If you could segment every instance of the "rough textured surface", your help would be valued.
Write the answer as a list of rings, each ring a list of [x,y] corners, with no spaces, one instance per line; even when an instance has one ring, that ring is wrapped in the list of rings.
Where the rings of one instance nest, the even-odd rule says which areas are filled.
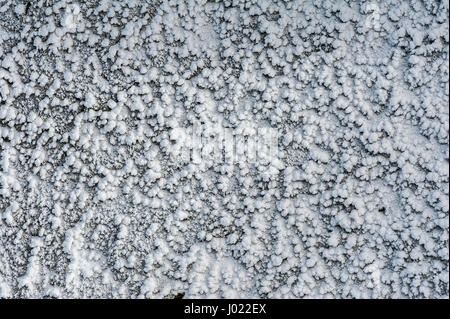
[[[449,296],[449,107],[449,40],[448,1],[218,1],[35,1],[0,1],[0,297],[50,297],[165,298],[184,297],[379,298],[441,298]],[[260,127],[276,129],[278,152],[269,154],[265,161],[198,159],[178,157],[180,147],[195,148],[190,132],[197,122],[202,136],[216,136],[225,128],[248,141]],[[247,146],[234,148],[249,152]],[[201,142],[202,152],[209,144]]]

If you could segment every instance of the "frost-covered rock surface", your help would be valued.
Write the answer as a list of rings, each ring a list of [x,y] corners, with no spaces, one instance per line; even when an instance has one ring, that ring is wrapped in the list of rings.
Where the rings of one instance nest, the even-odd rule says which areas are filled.
[[[267,0],[237,1],[176,0],[166,1],[40,1],[0,0],[0,297],[11,297],[202,298],[206,297],[319,298],[441,298],[449,296],[449,34],[448,1],[271,1]],[[264,160],[229,160],[225,151],[223,160],[194,155],[195,145],[207,154],[210,144],[193,140],[192,127],[199,127],[202,136],[216,137],[224,128],[248,142],[259,128],[275,129],[277,152],[268,154]],[[252,147],[231,145],[231,151],[249,153]],[[189,149],[188,159],[179,155],[182,147]]]

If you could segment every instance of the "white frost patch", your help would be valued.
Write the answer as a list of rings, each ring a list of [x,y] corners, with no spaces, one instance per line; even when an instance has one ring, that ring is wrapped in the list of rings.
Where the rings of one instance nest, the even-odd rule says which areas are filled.
[[[449,81],[448,1],[281,1],[217,1],[195,0],[155,1],[5,1],[0,9],[0,298],[171,298],[180,297],[201,298],[449,298]]]

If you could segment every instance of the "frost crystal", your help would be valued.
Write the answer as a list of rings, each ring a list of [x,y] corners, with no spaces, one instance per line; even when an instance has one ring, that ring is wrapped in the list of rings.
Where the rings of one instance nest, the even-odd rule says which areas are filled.
[[[177,296],[231,298],[449,298],[449,38],[448,1],[373,1],[325,0],[303,1],[234,0],[44,1],[5,0],[0,3],[0,297],[111,298],[173,298]]]

